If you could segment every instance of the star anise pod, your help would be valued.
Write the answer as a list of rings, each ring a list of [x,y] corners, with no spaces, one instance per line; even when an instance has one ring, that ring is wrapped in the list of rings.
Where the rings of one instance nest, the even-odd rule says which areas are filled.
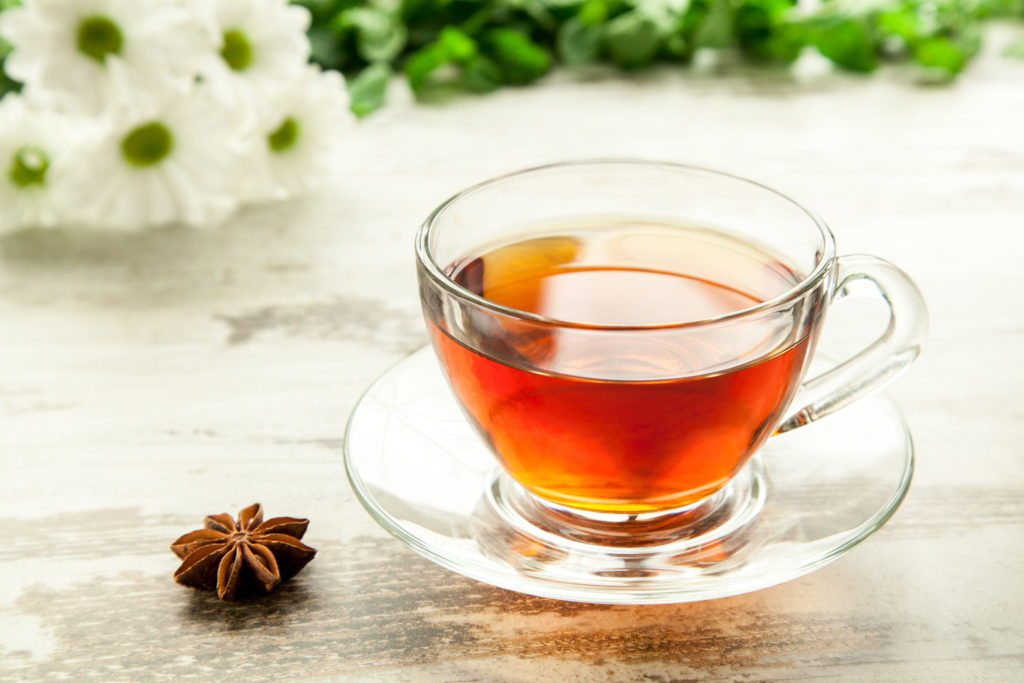
[[[216,589],[220,599],[229,600],[261,591],[269,592],[282,582],[299,572],[316,555],[316,550],[300,542],[309,524],[309,520],[286,517],[278,517],[263,521],[262,504],[256,503],[240,511],[237,523],[227,514],[210,515],[205,518],[205,528],[187,533],[172,543],[171,549],[183,562],[174,575],[174,579],[180,584],[203,590]]]

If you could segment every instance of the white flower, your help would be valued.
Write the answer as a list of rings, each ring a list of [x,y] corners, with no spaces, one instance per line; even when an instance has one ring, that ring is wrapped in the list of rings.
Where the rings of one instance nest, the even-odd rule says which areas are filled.
[[[54,171],[73,154],[73,126],[65,117],[50,112],[34,111],[20,96],[9,94],[0,101],[0,232],[31,226],[51,226],[63,219],[63,204],[59,186],[54,182]]]
[[[342,139],[355,120],[348,107],[349,101],[342,76],[334,71],[321,72],[318,66],[308,66],[299,77],[269,99],[269,109],[251,144],[249,157],[244,168],[247,182],[244,197],[256,201],[287,198],[309,193],[322,185],[332,170],[332,162]]]
[[[15,48],[4,65],[9,76],[24,83],[26,96],[43,103],[93,114],[100,112],[112,98],[111,63],[120,62],[131,89],[160,89],[168,79],[181,84],[194,78],[201,60],[210,50],[208,38],[189,12],[176,0],[24,0],[23,6],[10,9],[0,14],[0,35]]]
[[[73,166],[68,167],[66,178],[71,199],[84,219],[96,227],[131,230],[153,225],[182,222],[197,226],[216,225],[237,207],[237,199],[233,191],[237,183],[238,163],[243,144],[236,124],[215,101],[202,85],[194,85],[184,90],[166,89],[163,97],[143,100],[140,106],[113,114],[104,131],[82,146]]]
[[[291,5],[285,0],[192,0],[197,14],[206,10],[205,26],[217,50],[201,69],[202,76],[213,85],[214,91],[230,105],[260,109],[268,94],[300,75],[309,61],[311,49],[306,33],[311,20],[308,10],[303,7]]]

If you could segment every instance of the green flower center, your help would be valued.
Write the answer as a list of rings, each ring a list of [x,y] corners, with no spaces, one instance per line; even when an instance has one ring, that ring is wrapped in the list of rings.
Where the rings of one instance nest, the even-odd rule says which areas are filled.
[[[288,116],[278,128],[267,136],[268,144],[270,148],[273,152],[280,153],[284,152],[293,147],[296,143],[300,136],[300,128],[299,123],[294,119]]]
[[[79,51],[101,63],[103,63],[107,55],[120,53],[123,43],[123,36],[120,29],[116,23],[108,17],[101,15],[93,15],[85,18],[78,27],[77,44]]]
[[[35,185],[45,185],[46,175],[50,164],[49,159],[43,150],[34,146],[24,146],[14,154],[13,161],[8,173],[9,177],[14,184],[23,188]]]
[[[147,167],[157,164],[167,157],[173,149],[174,141],[171,131],[162,123],[155,121],[135,128],[122,140],[121,148],[124,158],[132,165],[140,167]]]
[[[252,46],[245,34],[235,28],[225,32],[223,36],[223,46],[220,53],[222,57],[232,70],[239,71],[245,70],[251,63],[253,54]]]

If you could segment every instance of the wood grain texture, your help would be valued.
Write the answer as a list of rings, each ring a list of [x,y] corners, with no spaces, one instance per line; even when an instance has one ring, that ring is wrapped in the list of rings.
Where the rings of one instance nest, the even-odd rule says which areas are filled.
[[[307,201],[248,210],[218,231],[170,229],[141,234],[26,232],[0,240],[0,636],[0,679],[469,681],[908,680],[1019,680],[1024,677],[1024,532],[1023,387],[1024,261],[1024,63],[997,55],[1015,29],[995,30],[987,53],[954,87],[922,89],[893,72],[865,79],[836,75],[804,81],[742,70],[713,76],[665,71],[634,78],[556,74],[540,86],[432,106],[414,106],[395,84],[397,102],[361,124],[327,191]],[[834,228],[841,253],[870,252],[891,259],[916,277],[931,305],[932,331],[924,357],[892,390],[913,428],[919,463],[908,501],[886,527],[846,558],[800,580],[757,593],[704,603],[649,607],[614,607],[557,602],[507,592],[454,575],[418,557],[374,525],[350,492],[340,457],[345,419],[363,390],[381,372],[426,341],[416,296],[411,239],[420,220],[448,194],[489,175],[552,160],[600,156],[647,156],[721,167],[777,185],[817,209]],[[170,542],[210,513],[233,512],[258,500],[271,515],[307,516],[313,520],[306,539],[320,554],[298,577],[265,599],[229,605],[174,584]]]

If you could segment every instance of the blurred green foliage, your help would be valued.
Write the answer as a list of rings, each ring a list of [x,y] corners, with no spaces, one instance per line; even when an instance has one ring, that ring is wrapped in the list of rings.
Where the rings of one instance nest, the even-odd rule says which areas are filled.
[[[814,12],[800,9],[793,0],[296,0],[313,12],[314,60],[326,67],[339,69],[349,75],[354,112],[363,116],[384,104],[390,71],[403,71],[414,93],[423,98],[438,90],[490,91],[505,85],[527,84],[545,75],[556,62],[572,66],[606,62],[625,70],[638,70],[657,62],[687,63],[701,49],[733,49],[750,62],[788,64],[811,46],[844,70],[871,72],[888,60],[915,63],[932,80],[950,80],[960,73],[981,48],[980,20],[993,16],[1024,16],[1024,0],[824,0]]]
[[[7,76],[2,67],[7,55],[11,50],[11,46],[0,37],[0,98],[8,92],[20,90],[20,85]],[[0,12],[13,6],[20,5],[20,0],[0,0]]]
[[[1024,0],[824,0],[813,12],[798,7],[795,0],[291,0],[308,8],[314,18],[309,32],[313,60],[325,68],[341,70],[347,77],[353,112],[363,117],[385,104],[391,75],[401,71],[418,97],[454,90],[487,92],[505,85],[525,85],[545,76],[556,62],[572,66],[606,62],[625,70],[638,70],[657,62],[688,63],[700,49],[733,50],[750,62],[785,64],[794,61],[805,48],[812,47],[843,69],[869,73],[888,60],[915,63],[933,80],[952,80],[981,49],[980,21],[990,16],[1024,16]],[[0,74],[0,93],[18,87]],[[20,1],[0,0],[0,11]],[[1007,54],[1024,54],[1024,46],[1016,45]],[[0,61],[10,48],[0,41]]]

